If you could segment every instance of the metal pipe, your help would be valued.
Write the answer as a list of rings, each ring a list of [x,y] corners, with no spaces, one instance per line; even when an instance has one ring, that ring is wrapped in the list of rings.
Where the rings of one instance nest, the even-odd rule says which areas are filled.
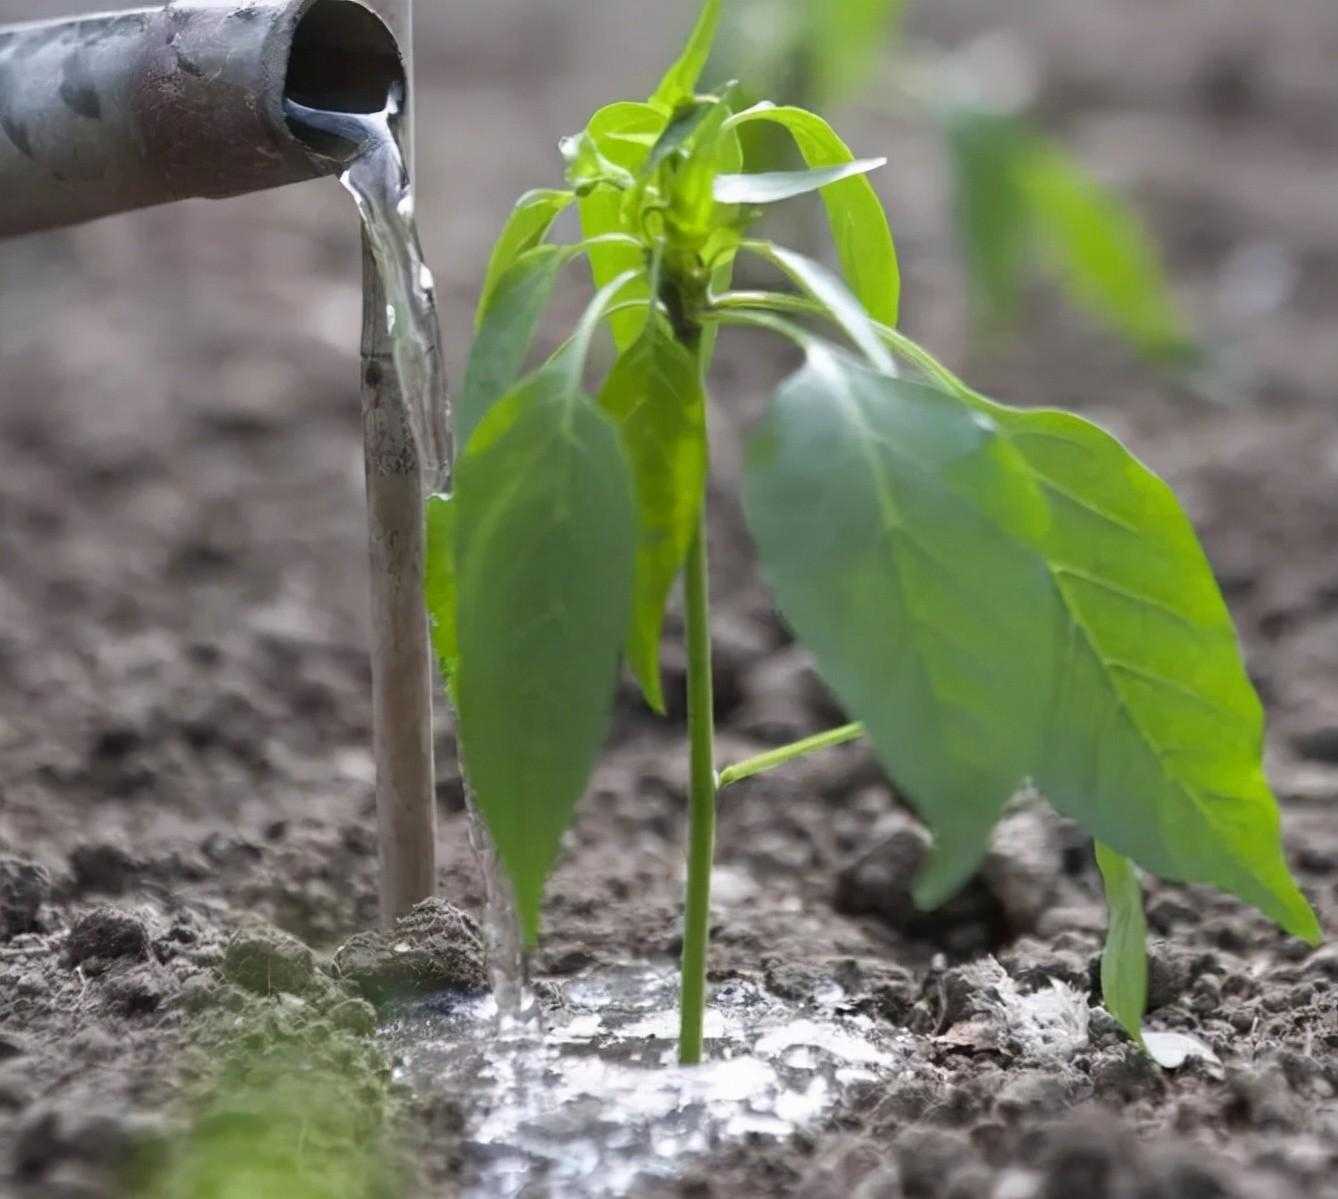
[[[0,237],[73,224],[110,214],[197,196],[226,197],[334,173],[345,165],[346,146],[292,130],[284,114],[284,98],[327,111],[379,113],[393,87],[400,85],[406,107],[399,126],[407,158],[412,155],[411,0],[168,0],[160,7],[0,28]],[[432,666],[423,600],[425,477],[389,346],[383,291],[364,237],[363,410],[371,572],[371,657],[383,917],[387,922],[435,892],[435,796],[432,736]]]
[[[374,112],[405,71],[393,33],[363,0],[176,0],[163,6],[0,28],[0,237],[73,224],[110,214],[193,197],[226,197],[330,174],[341,167],[338,157],[293,136],[282,111],[286,95],[318,108]]]

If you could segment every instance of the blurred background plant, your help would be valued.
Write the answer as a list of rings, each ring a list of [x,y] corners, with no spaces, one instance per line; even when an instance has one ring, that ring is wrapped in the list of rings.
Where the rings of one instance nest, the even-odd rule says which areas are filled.
[[[1045,279],[1148,359],[1181,362],[1193,356],[1193,342],[1169,291],[1157,246],[1133,211],[1058,141],[1044,133],[1034,114],[1038,73],[1020,41],[1002,32],[987,33],[950,52],[913,44],[903,35],[908,0],[739,0],[728,6],[711,78],[741,80],[750,102],[766,97],[823,111],[852,102],[873,110],[907,109],[941,129],[951,178],[957,239],[971,282],[974,326],[982,334],[1012,328],[1029,287]],[[759,124],[742,130],[750,161],[779,169],[793,166],[794,149],[782,131]],[[786,233],[802,243],[811,241],[800,228]]]

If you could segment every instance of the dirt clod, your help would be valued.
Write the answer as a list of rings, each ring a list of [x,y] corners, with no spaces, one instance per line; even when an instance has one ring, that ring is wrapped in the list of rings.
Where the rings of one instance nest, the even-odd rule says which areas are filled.
[[[232,983],[258,995],[267,995],[278,992],[300,994],[309,988],[315,974],[315,960],[311,949],[292,936],[271,927],[253,927],[237,933],[229,943],[225,952],[223,967],[224,976]]]
[[[440,990],[478,990],[487,986],[482,946],[474,923],[452,905],[441,899],[427,899],[398,920],[392,933],[374,932],[355,934],[334,955],[334,967],[339,977],[353,984],[366,999],[378,1005],[395,998],[429,993]]]
[[[78,966],[95,959],[142,958],[147,956],[149,945],[149,932],[143,921],[133,914],[111,907],[98,907],[80,917],[70,930],[66,943],[66,958],[71,966]]]

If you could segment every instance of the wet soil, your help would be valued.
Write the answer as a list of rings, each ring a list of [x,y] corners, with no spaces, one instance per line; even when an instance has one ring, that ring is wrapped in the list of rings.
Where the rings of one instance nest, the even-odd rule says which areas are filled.
[[[320,1194],[395,1194],[406,1174],[423,1194],[455,1194],[466,1170],[460,1105],[395,1085],[370,1034],[385,975],[339,971],[335,949],[376,921],[364,548],[355,352],[359,301],[355,220],[332,182],[245,200],[184,206],[0,246],[0,1195],[123,1194],[128,1162],[179,1163],[183,1129],[211,1129],[210,1153],[227,1153],[241,1117],[218,1094],[283,1096],[279,1076],[359,1098],[351,1109],[312,1116],[312,1153],[341,1166]],[[983,1199],[1338,1196],[1338,952],[1308,949],[1215,892],[1152,884],[1153,1024],[1198,1035],[1220,1058],[1161,1073],[1093,1006],[1086,1044],[1063,1057],[1041,1052],[989,1018],[994,959],[1022,994],[1061,982],[1092,997],[1103,915],[1087,844],[1072,829],[1034,809],[1015,814],[983,874],[943,914],[915,915],[901,890],[918,835],[866,751],[850,746],[736,788],[722,804],[713,975],[803,1003],[839,984],[847,1007],[911,1041],[910,1065],[893,1081],[857,1091],[803,1132],[729,1142],[642,1193]],[[1044,0],[1007,19],[1038,57],[1041,119],[1135,201],[1164,244],[1177,292],[1212,356],[1193,377],[1144,366],[1040,288],[1012,340],[970,333],[938,142],[921,122],[865,104],[846,117],[854,141],[892,157],[884,179],[906,273],[907,328],[998,399],[1073,407],[1110,425],[1177,487],[1204,536],[1271,715],[1269,754],[1292,864],[1331,934],[1338,924],[1338,395],[1338,14],[1329,2]],[[505,2],[421,14],[420,207],[457,374],[487,243],[511,197],[557,177],[555,141],[609,95],[644,93],[684,16],[641,0],[614,5]],[[537,975],[556,984],[627,961],[669,962],[676,951],[686,775],[679,726],[650,718],[624,687],[613,739],[551,888]],[[734,494],[740,440],[786,361],[768,344],[760,362],[730,340],[718,367],[713,519],[721,754],[727,760],[842,718],[775,617],[757,580]],[[445,724],[440,742],[441,893],[467,914],[481,901]],[[983,0],[945,0],[915,22],[916,35],[954,46],[1004,19]],[[452,913],[449,952],[467,973],[469,922]],[[280,1131],[264,1151],[280,1162],[296,1152]],[[681,657],[666,654],[681,718]],[[44,12],[0,0],[0,20]],[[230,1056],[249,1043],[265,1067]]]

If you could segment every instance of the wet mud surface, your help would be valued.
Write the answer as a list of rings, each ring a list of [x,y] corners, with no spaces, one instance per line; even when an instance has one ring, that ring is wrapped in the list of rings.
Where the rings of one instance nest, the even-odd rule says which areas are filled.
[[[241,1147],[278,1171],[324,1162],[334,1195],[456,1194],[480,1175],[467,1094],[411,1086],[373,1006],[445,977],[469,991],[481,978],[469,916],[481,901],[446,725],[440,733],[441,894],[459,909],[422,917],[398,976],[371,931],[376,911],[357,364],[358,280],[354,216],[333,182],[247,200],[196,204],[0,246],[0,1196],[200,1193],[208,1163]],[[897,1051],[897,1069],[845,1087],[800,1127],[715,1138],[668,1177],[638,1177],[627,1193],[939,1199],[1271,1199],[1338,1195],[1338,949],[1311,950],[1215,892],[1152,884],[1152,1024],[1198,1036],[1218,1057],[1159,1072],[1095,1005],[1103,910],[1087,843],[1040,808],[1013,813],[981,875],[942,913],[914,913],[903,888],[921,838],[865,749],[849,746],[734,788],[722,802],[711,979],[725,993],[797,1010],[825,1004]],[[907,329],[1000,400],[1073,407],[1115,429],[1178,489],[1204,537],[1270,713],[1269,767],[1283,804],[1288,855],[1330,936],[1338,931],[1338,477],[1338,15],[1325,0],[1273,4],[1041,2],[1012,18],[1041,65],[1040,118],[1133,199],[1163,242],[1178,294],[1213,356],[1189,379],[1142,365],[1041,288],[1013,341],[971,335],[936,139],[908,115],[857,107],[843,122],[857,146],[892,158],[882,179],[904,260]],[[557,178],[556,138],[611,95],[646,91],[681,15],[631,0],[592,42],[596,6],[506,2],[473,16],[422,16],[421,221],[441,290],[449,360],[458,376],[476,283],[502,212],[519,190]],[[552,885],[535,969],[551,1005],[578,1019],[586,989],[632,962],[663,969],[676,954],[686,768],[679,725],[651,719],[625,686],[611,743]],[[768,606],[733,495],[741,439],[786,363],[779,350],[726,341],[716,375],[716,465],[712,488],[722,761],[842,720]],[[978,0],[951,0],[916,22],[917,33],[952,46],[1004,19]],[[356,1096],[336,1111],[314,1110],[305,1142],[280,1122],[237,1114],[253,1095],[288,1109],[291,1094]],[[1060,985],[1083,1001],[1059,1033],[1022,1019]],[[682,655],[666,648],[673,715],[681,721]],[[0,0],[0,20],[46,14]]]

